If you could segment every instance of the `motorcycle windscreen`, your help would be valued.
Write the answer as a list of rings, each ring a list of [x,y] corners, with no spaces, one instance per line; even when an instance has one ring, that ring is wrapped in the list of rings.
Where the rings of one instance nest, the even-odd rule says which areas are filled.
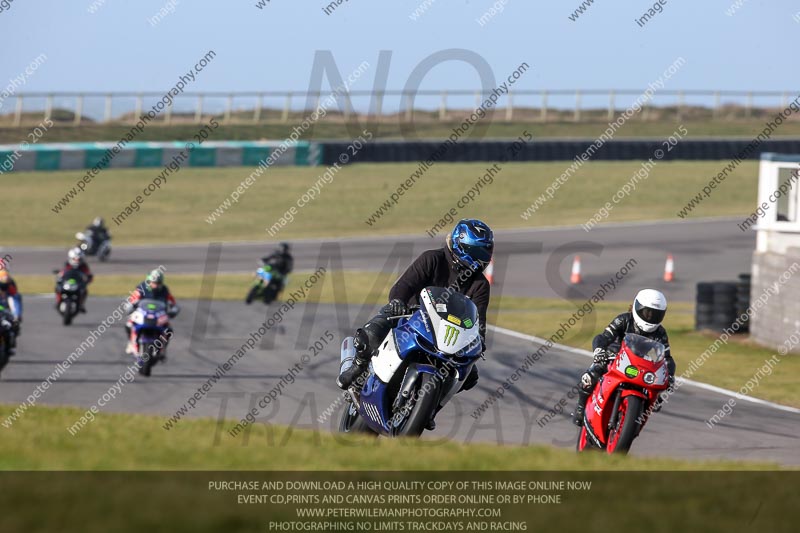
[[[659,342],[642,336],[637,334],[629,333],[624,337],[624,343],[628,350],[637,356],[655,363],[661,361],[665,356],[665,346]]]
[[[423,307],[428,317],[435,336],[437,348],[442,352],[448,354],[455,354],[476,342],[479,337],[479,323],[476,305],[469,298],[458,292],[448,289],[436,287],[429,287],[421,291],[420,298]]]
[[[78,285],[82,285],[84,278],[84,274],[80,270],[74,269],[68,269],[64,274],[62,281],[66,283],[71,281]]]
[[[263,267],[259,267],[256,272],[258,277],[267,282],[268,282],[272,279],[273,275],[270,270],[264,269]]]
[[[148,299],[143,299],[139,301],[138,307],[142,310],[147,313],[158,314],[166,311],[166,304],[160,300]]]

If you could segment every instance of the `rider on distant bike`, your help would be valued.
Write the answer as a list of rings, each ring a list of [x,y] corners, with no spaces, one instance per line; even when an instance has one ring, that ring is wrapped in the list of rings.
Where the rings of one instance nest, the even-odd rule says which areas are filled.
[[[89,234],[92,240],[92,248],[90,253],[94,253],[98,250],[100,245],[111,238],[111,237],[104,223],[104,219],[98,216],[93,219],[91,225],[87,226],[86,230]]]
[[[0,334],[4,335],[6,354],[11,357],[15,353],[16,341],[20,330],[19,326],[21,318],[18,313],[14,298],[8,291],[12,288],[16,291],[16,286],[8,282],[9,278],[5,270],[0,270]],[[1,282],[5,278],[7,282]]]
[[[427,286],[448,287],[470,298],[476,306],[479,314],[481,339],[485,350],[486,315],[490,296],[490,284],[482,273],[492,258],[494,240],[492,230],[482,221],[474,219],[460,220],[448,236],[444,247],[423,252],[408,268],[390,290],[389,297],[390,301],[380,312],[355,333],[354,342],[356,353],[353,364],[342,372],[337,379],[337,386],[346,390],[366,369],[371,358],[392,327],[391,317],[409,314],[409,304],[416,304],[419,292]],[[470,390],[478,381],[477,367],[473,365],[471,372],[466,378],[461,390]],[[434,425],[431,420],[429,430]]]
[[[82,274],[83,283],[80,284],[79,303],[79,311],[85,314],[85,302],[88,295],[88,285],[93,279],[93,275],[88,265],[85,260],[85,253],[77,247],[69,250],[68,255],[68,259],[57,275],[55,291],[56,299],[56,308],[59,307],[61,300],[61,285],[63,281],[71,271],[76,270]]]
[[[293,270],[294,260],[290,252],[290,245],[285,242],[281,242],[277,250],[270,254],[261,258],[262,264],[265,266],[269,266],[280,274],[284,284],[285,284],[286,276]]]
[[[603,332],[597,335],[593,340],[594,359],[592,364],[581,377],[579,384],[578,402],[573,415],[573,423],[579,426],[583,425],[586,402],[601,376],[607,372],[609,361],[616,357],[621,342],[627,333],[634,333],[659,342],[665,346],[665,359],[669,375],[669,391],[673,390],[674,378],[676,366],[671,354],[667,332],[661,324],[665,316],[668,302],[662,292],[652,289],[645,289],[638,292],[628,312],[618,315]],[[655,411],[659,411],[661,407],[660,399],[656,404]]]
[[[151,299],[164,302],[169,308],[171,313],[177,314],[179,307],[175,299],[170,292],[168,287],[164,283],[164,275],[162,271],[158,269],[154,269],[148,275],[145,281],[140,283],[128,298],[129,312],[133,311],[141,300],[146,299]],[[129,342],[125,349],[127,354],[137,354],[136,338],[136,334],[132,326],[132,321],[129,317],[125,327],[129,337]]]
[[[0,291],[5,295],[4,298],[8,301],[5,305],[10,311],[18,322],[22,322],[22,300],[15,281],[11,276],[7,269],[4,266],[0,268]]]

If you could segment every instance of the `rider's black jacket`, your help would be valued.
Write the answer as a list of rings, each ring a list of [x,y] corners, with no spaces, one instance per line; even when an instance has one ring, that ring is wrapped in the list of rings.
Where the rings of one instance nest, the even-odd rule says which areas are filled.
[[[413,262],[394,284],[389,293],[389,300],[398,299],[410,305],[418,304],[418,295],[423,288],[430,286],[450,288],[470,298],[476,306],[479,314],[481,338],[485,341],[486,315],[490,297],[490,286],[488,281],[481,272],[466,273],[460,276],[456,269],[450,251],[444,247],[439,249],[425,251]]]
[[[90,234],[97,245],[109,239],[110,236],[106,227],[104,226],[88,226],[87,230]]]
[[[622,340],[627,333],[634,333],[656,341],[662,343],[665,347],[665,357],[670,375],[674,375],[675,371],[675,362],[671,355],[668,337],[666,330],[660,325],[652,332],[643,332],[637,328],[631,311],[619,315],[611,321],[608,327],[594,338],[592,344],[593,349],[601,348],[615,352],[617,351]]]
[[[261,261],[265,265],[269,265],[277,270],[281,274],[285,276],[289,274],[293,269],[293,258],[291,254],[287,253],[281,253],[279,250],[269,255],[262,257]]]

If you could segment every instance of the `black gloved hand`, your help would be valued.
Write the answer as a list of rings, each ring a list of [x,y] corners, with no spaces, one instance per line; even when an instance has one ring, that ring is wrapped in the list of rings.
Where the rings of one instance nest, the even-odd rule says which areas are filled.
[[[607,365],[609,358],[608,352],[603,348],[599,347],[594,350],[594,359],[593,361],[595,364],[604,366]]]
[[[404,302],[398,299],[393,299],[386,305],[381,309],[381,312],[391,317],[400,316],[409,314],[409,310],[408,305]]]

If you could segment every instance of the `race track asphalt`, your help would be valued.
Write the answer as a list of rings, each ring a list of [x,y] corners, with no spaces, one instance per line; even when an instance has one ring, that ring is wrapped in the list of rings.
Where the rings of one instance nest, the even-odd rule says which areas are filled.
[[[670,300],[693,301],[697,281],[736,280],[740,273],[749,272],[755,243],[755,231],[739,231],[736,219],[711,219],[598,226],[587,233],[579,227],[537,228],[497,232],[494,297],[504,294],[522,296],[584,299],[590,297],[601,283],[606,282],[632,258],[637,263],[608,296],[609,300],[631,300],[638,288],[646,286],[662,289]],[[98,276],[108,273],[135,273],[143,276],[151,269],[163,263],[168,273],[251,272],[255,270],[258,258],[275,248],[275,242],[247,243],[228,243],[115,247],[110,262],[102,264],[90,258],[90,264]],[[399,274],[421,251],[442,246],[445,237],[399,236],[304,240],[292,242],[297,270],[315,270],[317,266],[372,271],[389,271]],[[13,254],[12,271],[18,274],[48,274],[63,263],[69,242],[62,248],[0,248],[0,252]],[[581,257],[583,285],[570,285],[568,281],[573,259],[577,253]],[[667,254],[672,254],[675,262],[675,281],[667,284],[662,280]]]

